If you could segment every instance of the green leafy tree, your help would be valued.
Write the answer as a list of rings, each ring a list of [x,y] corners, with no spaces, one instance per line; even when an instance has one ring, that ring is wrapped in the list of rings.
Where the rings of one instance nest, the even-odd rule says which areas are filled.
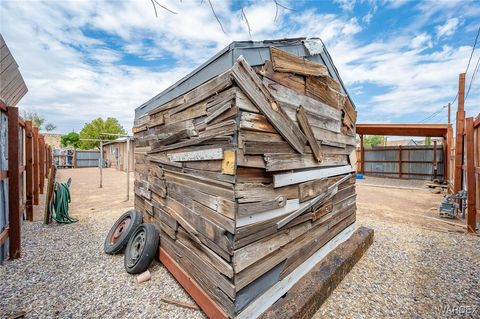
[[[364,146],[375,146],[382,145],[384,142],[384,137],[382,136],[374,135],[372,136],[366,136],[364,139]]]
[[[61,139],[61,144],[63,147],[67,147],[72,146],[70,147],[78,148],[80,145],[80,137],[78,133],[74,132],[71,132],[67,134],[62,136]]]
[[[425,139],[424,143],[427,147],[428,146],[432,145],[432,141],[431,137],[425,137]]]
[[[45,123],[45,118],[37,113],[32,111],[24,111],[23,114],[23,118],[26,120],[31,120],[34,127],[36,127],[41,131],[43,130],[48,131],[52,131],[56,129],[55,125],[51,123]]]
[[[44,130],[48,132],[52,131],[56,129],[56,126],[55,125],[51,123],[47,123],[44,128]]]
[[[120,124],[117,119],[109,117],[105,120],[101,119],[103,118],[98,118],[86,124],[82,129],[79,135],[81,139],[104,139],[113,140],[119,137],[118,136],[112,135],[105,135],[101,133],[126,134],[126,132]],[[95,141],[81,140],[79,147],[82,149],[88,149],[99,148],[99,142]]]

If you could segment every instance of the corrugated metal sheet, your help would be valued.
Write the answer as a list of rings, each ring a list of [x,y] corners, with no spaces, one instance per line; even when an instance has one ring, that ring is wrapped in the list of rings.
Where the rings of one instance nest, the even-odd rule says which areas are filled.
[[[99,163],[100,155],[100,151],[98,150],[93,150],[81,151],[77,150],[75,154],[76,160],[76,167],[98,167]]]
[[[15,106],[26,93],[28,90],[23,78],[18,68],[18,64],[16,62],[4,40],[2,35],[0,33],[0,99],[2,99],[4,103],[10,106]]]
[[[431,179],[433,175],[434,166],[433,162],[434,158],[434,146],[409,146],[402,149],[402,178],[415,179]],[[399,177],[399,165],[400,155],[398,147],[375,147],[371,148],[365,148],[365,162],[364,166],[367,175],[385,177]],[[444,173],[443,156],[443,150],[440,144],[437,148],[436,161],[437,159],[437,176],[441,177]]]
[[[234,64],[238,57],[243,56],[248,63],[252,66],[263,65],[265,60],[270,60],[270,53],[269,48],[274,46],[293,54],[306,58],[311,61],[325,65],[328,68],[330,75],[340,83],[342,87],[342,92],[349,95],[328,52],[320,38],[297,38],[295,39],[233,42],[210,59],[192,72],[139,107],[135,111],[135,119],[164,104],[202,84],[231,68]],[[352,100],[352,106],[355,106]]]

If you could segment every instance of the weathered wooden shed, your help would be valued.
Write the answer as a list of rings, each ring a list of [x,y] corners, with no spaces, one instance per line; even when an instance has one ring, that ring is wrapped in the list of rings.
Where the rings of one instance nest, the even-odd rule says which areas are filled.
[[[130,171],[134,166],[134,150],[135,146],[134,141],[130,141],[128,147],[131,149],[127,152],[127,137],[122,137],[114,140],[110,142],[105,142],[103,145],[103,157],[107,162],[108,167],[113,167],[118,170],[125,171],[127,170],[127,163]]]
[[[136,109],[134,128],[135,144],[135,208],[143,213],[145,221],[153,223],[161,230],[160,259],[209,317],[251,318],[259,316],[330,251],[350,236],[354,229],[356,205],[354,169],[355,131],[356,112],[332,60],[320,39],[303,38],[255,42],[234,42],[184,78]]]

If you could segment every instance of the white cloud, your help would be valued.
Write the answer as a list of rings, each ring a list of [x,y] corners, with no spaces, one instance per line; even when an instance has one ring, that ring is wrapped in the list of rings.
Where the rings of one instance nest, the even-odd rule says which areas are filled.
[[[430,48],[434,45],[433,44],[431,40],[431,36],[425,32],[422,33],[414,37],[411,42],[410,46],[414,49],[421,49]]]
[[[338,4],[343,10],[347,11],[351,11],[354,9],[356,2],[356,0],[334,0],[334,2]]]
[[[447,21],[444,25],[438,26],[436,27],[437,35],[440,38],[444,36],[450,36],[454,34],[459,24],[459,19],[457,18],[452,18],[447,20]]]
[[[398,8],[404,5],[410,1],[411,0],[387,0],[388,3],[391,8]]]
[[[116,116],[127,129],[132,126],[134,109],[182,77],[232,41],[249,39],[248,30],[238,10],[233,9],[230,1],[212,1],[227,33],[222,32],[206,1],[202,5],[197,1],[161,1],[169,8],[179,13],[175,15],[159,8],[157,19],[150,1],[131,1],[118,2],[100,1],[56,2],[46,1],[2,2],[1,32],[17,60],[30,91],[20,103],[20,108],[38,111],[65,132],[73,128],[78,130],[86,122],[97,117]],[[314,10],[292,11],[281,9],[275,22],[275,4],[271,1],[250,1],[244,8],[251,27],[253,40],[306,36],[319,37],[325,42],[346,85],[353,86],[352,94],[370,95],[368,85],[372,84],[381,88],[369,100],[367,105],[359,105],[363,117],[387,121],[403,114],[415,114],[421,108],[426,111],[436,109],[454,95],[459,71],[464,68],[471,46],[434,48],[430,34],[417,30],[413,32],[397,32],[390,38],[383,36],[367,44],[358,41],[357,36],[365,27],[357,18],[342,14],[325,14]],[[136,60],[130,63],[125,61],[131,54]],[[442,31],[444,36],[453,31]]]

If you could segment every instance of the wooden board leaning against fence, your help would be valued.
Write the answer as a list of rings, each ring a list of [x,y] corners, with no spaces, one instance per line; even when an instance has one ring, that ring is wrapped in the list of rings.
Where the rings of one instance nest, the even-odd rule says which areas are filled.
[[[155,224],[161,232],[162,254],[169,254],[168,265],[177,264],[205,293],[215,306],[201,308],[211,317],[247,317],[258,311],[258,300],[266,298],[264,304],[275,302],[267,298],[269,290],[287,286],[280,284],[322,247],[355,222],[356,199],[354,175],[350,156],[355,147],[355,111],[348,97],[341,92],[339,83],[331,78],[326,67],[271,47],[271,60],[254,69],[240,56],[232,68],[140,117],[135,120],[135,207],[143,213],[145,221]]]

